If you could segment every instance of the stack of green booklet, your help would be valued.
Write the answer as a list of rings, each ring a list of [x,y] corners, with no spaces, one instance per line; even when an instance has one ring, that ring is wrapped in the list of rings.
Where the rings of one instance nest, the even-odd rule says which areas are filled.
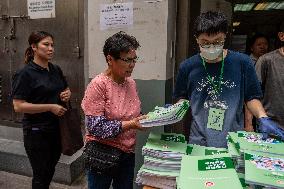
[[[165,171],[163,172],[171,171],[175,171],[179,172],[180,168],[180,161],[173,160],[167,159],[155,158],[147,156],[144,156],[144,166],[145,168],[154,170],[158,167],[160,171]]]
[[[240,181],[243,188],[244,189],[252,189],[249,184],[246,183],[245,178],[245,174],[241,173],[237,173]],[[253,189],[257,189],[259,188],[255,188]]]
[[[269,138],[265,140],[262,139],[262,134],[260,133],[240,131],[235,133],[229,131],[228,138],[228,151],[231,156],[235,162],[236,170],[241,173],[245,173],[245,182],[250,184],[255,188],[260,188],[273,186],[273,188],[281,188],[281,185],[274,185],[275,181],[268,176],[261,178],[260,176],[264,174],[263,170],[251,166],[255,162],[249,160],[249,157],[256,157],[256,155],[261,155],[266,158],[267,161],[270,158],[277,157],[284,158],[284,145],[283,141],[278,140],[274,138]],[[265,175],[269,175],[266,171]],[[277,181],[281,183],[281,179]],[[284,186],[282,183],[282,189]],[[266,180],[263,178],[267,178]],[[270,182],[266,182],[269,180]]]
[[[244,164],[244,159],[242,154],[240,153],[239,148],[236,147],[239,146],[238,139],[238,134],[233,132],[229,132],[228,137],[227,135],[227,139],[228,153],[230,154],[235,165],[235,168],[238,173],[245,173]]]
[[[262,139],[262,134],[258,133],[241,131],[236,132],[238,133],[233,133],[229,132],[229,139],[233,142],[235,147],[238,152],[242,154],[244,150],[248,150],[273,154],[284,154],[284,142],[273,138],[269,138],[265,140]]]
[[[269,138],[265,140],[262,139],[262,133],[239,131],[235,133],[229,131],[228,138],[228,150],[229,152],[236,161],[237,163],[237,168],[241,169],[244,168],[244,151],[247,150],[266,153],[279,155],[283,154],[284,156],[284,142],[273,138]]]
[[[252,151],[245,151],[245,177],[246,183],[252,184],[255,185],[267,187],[271,187],[274,189],[283,189],[284,187],[284,156],[274,155],[271,154]]]
[[[147,127],[160,126],[172,124],[177,122],[181,121],[189,107],[189,101],[187,100],[185,100],[175,104],[168,107],[160,107],[156,106],[155,109],[147,114],[147,118],[142,120],[140,120],[140,122],[143,127]]]
[[[232,161],[230,155],[224,153],[222,154],[211,155],[205,156],[191,156],[185,155],[182,157],[181,166],[180,176],[177,180],[177,189],[205,189],[209,188],[216,189],[243,189],[242,185],[236,172]]]
[[[186,153],[187,146],[185,138],[185,136],[180,134],[168,133],[156,134],[158,133],[150,133],[145,146],[143,146],[142,151],[142,155],[148,156],[156,158],[171,160],[176,160],[180,161],[182,156],[182,155]]]
[[[144,156],[144,163],[138,172],[136,180],[136,183],[143,185],[147,185],[159,188],[172,189],[176,189],[176,178],[179,174],[182,155],[186,154],[187,145],[186,143],[185,136],[180,134],[168,133],[150,133],[146,143],[142,149],[142,153]]]
[[[136,183],[140,185],[144,185],[151,186],[156,188],[167,189],[176,189],[176,178],[178,177],[179,173],[180,172],[172,171],[164,172],[157,169],[158,170],[146,169],[143,165],[138,172],[136,180]]]

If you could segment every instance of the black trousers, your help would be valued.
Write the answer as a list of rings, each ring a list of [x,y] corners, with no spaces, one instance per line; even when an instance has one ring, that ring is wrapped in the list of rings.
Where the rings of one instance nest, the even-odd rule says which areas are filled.
[[[54,133],[48,132],[39,131],[25,130],[24,133],[24,143],[25,149],[32,167],[33,173],[32,185],[32,189],[48,189],[51,181],[53,177],[55,171],[55,167],[60,157],[61,153],[61,148],[60,135],[59,131]]]

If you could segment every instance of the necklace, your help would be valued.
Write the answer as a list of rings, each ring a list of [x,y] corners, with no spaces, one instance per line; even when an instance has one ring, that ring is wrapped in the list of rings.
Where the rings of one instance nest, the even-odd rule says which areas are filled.
[[[215,84],[213,80],[213,78],[209,73],[207,70],[205,61],[203,57],[202,58],[202,63],[204,67],[205,71],[207,75],[207,77],[206,77],[208,81],[209,81],[213,88],[215,92],[215,94],[218,94],[221,90],[221,84],[223,79],[224,69],[224,58],[222,55],[222,65],[219,77],[219,80],[218,85]]]

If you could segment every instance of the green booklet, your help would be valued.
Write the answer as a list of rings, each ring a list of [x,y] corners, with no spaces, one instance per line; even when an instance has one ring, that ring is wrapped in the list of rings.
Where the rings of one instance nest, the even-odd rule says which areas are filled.
[[[161,134],[155,133],[150,133],[145,146],[143,146],[142,150],[142,154],[145,155],[152,157],[166,159],[179,160],[180,162],[182,155],[186,153],[187,144],[185,142],[185,138],[184,136],[180,134],[168,133],[159,133]]]
[[[212,155],[217,154],[228,153],[228,150],[226,148],[222,148],[208,147],[202,146],[195,144],[189,144],[187,145],[187,149],[186,151],[187,155],[197,156]]]
[[[151,132],[148,137],[148,140],[147,141],[155,140],[156,141],[160,141],[158,140],[165,141],[171,141],[175,142],[186,143],[186,140],[184,135],[183,134],[169,133],[161,133]]]
[[[182,101],[172,105],[172,106],[165,108],[167,107],[160,107],[156,106],[153,111],[149,112],[147,115],[147,119],[143,120],[142,119],[142,123],[147,122],[149,122],[153,120],[164,119],[166,119],[176,115],[178,115],[185,110],[187,110],[189,107],[189,101],[187,100],[183,100],[185,101]]]
[[[246,183],[245,180],[245,174],[241,173],[238,173],[238,176],[240,181],[243,188],[244,189],[252,189],[248,186],[250,185]]]
[[[235,133],[229,132],[229,136],[228,140],[230,140],[234,143],[236,148],[239,152],[243,153],[244,150],[247,150],[261,152],[275,154],[280,154],[284,155],[284,142],[273,138],[269,138],[265,140],[262,139],[262,134],[253,132],[237,131],[239,132]]]
[[[147,114],[147,118],[139,121],[143,127],[150,127],[167,125],[175,123],[181,121],[189,107],[189,102],[188,100],[184,100],[184,101],[179,102],[169,107],[155,107],[155,109]]]
[[[233,141],[228,138],[227,143],[228,149],[228,153],[232,156],[230,157],[236,158],[241,156],[241,155],[237,148],[236,147],[235,143],[233,143]]]
[[[178,189],[206,189],[210,188],[215,189],[228,189],[228,187],[231,189],[243,189],[237,174],[234,168],[234,166],[229,154],[216,154],[218,155],[200,156],[193,156],[183,155],[181,165],[181,170],[178,183]]]
[[[265,153],[258,152],[252,151],[245,151],[245,177],[246,183],[263,186],[275,188],[284,188],[284,156],[273,155]]]

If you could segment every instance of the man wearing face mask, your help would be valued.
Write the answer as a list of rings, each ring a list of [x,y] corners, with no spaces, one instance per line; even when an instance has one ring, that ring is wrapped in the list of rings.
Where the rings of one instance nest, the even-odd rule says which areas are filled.
[[[263,91],[263,97],[262,101],[264,108],[268,115],[273,120],[279,125],[279,129],[283,131],[284,127],[284,105],[283,101],[284,87],[284,22],[281,23],[279,28],[278,37],[281,43],[280,48],[273,51],[264,55],[259,58],[256,64],[256,69],[257,75],[261,83]]]
[[[244,129],[243,112],[243,104],[245,103],[251,112],[257,117],[261,124],[260,129],[264,132],[265,136],[272,133],[284,138],[284,133],[279,133],[272,129],[278,126],[267,117],[262,105],[259,100],[262,96],[261,89],[251,59],[247,55],[229,50],[223,48],[228,27],[226,18],[224,14],[219,12],[213,12],[209,11],[200,15],[196,20],[195,25],[195,36],[201,52],[184,61],[180,66],[175,87],[174,96],[176,100],[181,100],[186,99],[190,100],[192,112],[192,119],[190,127],[189,143],[197,144],[205,146],[220,147],[226,147],[226,137],[228,132],[240,131]]]

